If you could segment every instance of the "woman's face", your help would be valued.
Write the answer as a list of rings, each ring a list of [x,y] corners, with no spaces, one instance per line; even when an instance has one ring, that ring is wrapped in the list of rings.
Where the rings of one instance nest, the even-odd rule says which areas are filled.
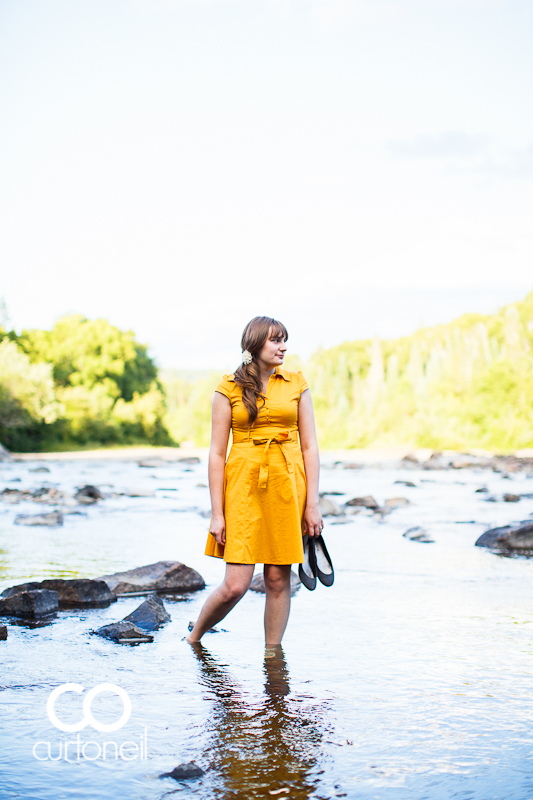
[[[269,332],[269,335],[261,350],[257,355],[257,360],[261,362],[265,367],[274,368],[282,364],[287,347],[285,338],[277,334],[272,334],[272,327]]]

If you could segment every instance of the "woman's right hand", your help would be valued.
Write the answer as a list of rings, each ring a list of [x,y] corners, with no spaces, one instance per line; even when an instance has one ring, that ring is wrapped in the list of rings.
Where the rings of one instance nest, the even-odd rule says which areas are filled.
[[[213,535],[216,541],[220,545],[224,546],[226,541],[225,518],[221,513],[220,515],[213,515],[211,520],[210,531],[211,535]]]

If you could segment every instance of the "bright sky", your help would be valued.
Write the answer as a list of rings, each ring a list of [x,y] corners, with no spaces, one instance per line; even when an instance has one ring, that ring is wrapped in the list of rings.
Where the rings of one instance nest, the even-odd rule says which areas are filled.
[[[371,335],[395,336],[471,311],[490,312],[533,289],[533,5],[527,0],[2,0],[0,7],[0,220],[1,291],[15,327],[48,327],[62,313],[77,312],[135,330],[162,366],[236,368],[241,330],[252,316],[268,313],[288,326],[290,350],[306,357],[317,348]]]

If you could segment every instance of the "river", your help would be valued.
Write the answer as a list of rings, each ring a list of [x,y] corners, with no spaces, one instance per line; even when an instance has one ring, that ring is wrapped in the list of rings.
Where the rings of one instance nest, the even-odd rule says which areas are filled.
[[[129,647],[92,635],[90,631],[131,612],[144,598],[123,597],[106,609],[61,611],[50,624],[35,627],[8,622],[9,638],[1,643],[0,797],[48,800],[67,798],[154,800],[161,798],[365,798],[404,800],[531,800],[533,796],[533,610],[531,606],[533,562],[524,558],[503,558],[473,544],[486,528],[528,518],[533,512],[533,498],[516,503],[490,502],[475,489],[486,486],[492,494],[533,492],[533,482],[526,474],[503,475],[480,469],[430,471],[395,468],[344,469],[331,463],[322,469],[321,490],[345,493],[337,501],[371,493],[379,502],[400,495],[411,501],[384,517],[366,512],[344,519],[326,517],[324,536],[335,566],[335,585],[309,592],[302,586],[293,598],[291,616],[282,647],[265,651],[262,624],[264,596],[250,592],[198,649],[183,640],[208,592],[222,579],[223,563],[203,555],[209,520],[206,462],[147,467],[123,460],[55,460],[0,463],[0,487],[34,489],[47,484],[70,491],[90,483],[113,496],[66,516],[60,528],[14,526],[16,514],[54,510],[31,502],[0,504],[0,590],[21,581],[51,577],[93,577],[162,560],[180,560],[201,572],[208,588],[189,597],[163,597],[172,620],[155,633],[153,642]],[[51,724],[46,708],[51,690],[70,681],[89,689],[108,682],[120,687],[132,702],[128,723],[112,733],[102,733],[88,725],[78,734],[63,732]],[[110,723],[122,714],[122,700],[113,693],[101,693],[90,708],[97,720]],[[71,722],[81,718],[82,697],[71,692],[57,700],[57,715]],[[204,770],[202,777],[180,781],[159,776],[190,760]],[[401,535],[413,526],[423,526],[434,543],[412,542]],[[116,494],[134,486],[155,496],[129,497]],[[413,481],[414,488],[394,483],[399,480]],[[47,465],[49,474],[29,471]]]

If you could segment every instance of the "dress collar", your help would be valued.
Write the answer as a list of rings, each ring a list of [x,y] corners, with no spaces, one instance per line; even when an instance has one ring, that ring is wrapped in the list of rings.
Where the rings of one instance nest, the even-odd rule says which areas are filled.
[[[277,366],[274,371],[273,376],[275,377],[280,376],[286,381],[290,382],[291,378],[290,377],[289,371],[279,366]],[[226,376],[228,380],[234,382],[234,373]]]

